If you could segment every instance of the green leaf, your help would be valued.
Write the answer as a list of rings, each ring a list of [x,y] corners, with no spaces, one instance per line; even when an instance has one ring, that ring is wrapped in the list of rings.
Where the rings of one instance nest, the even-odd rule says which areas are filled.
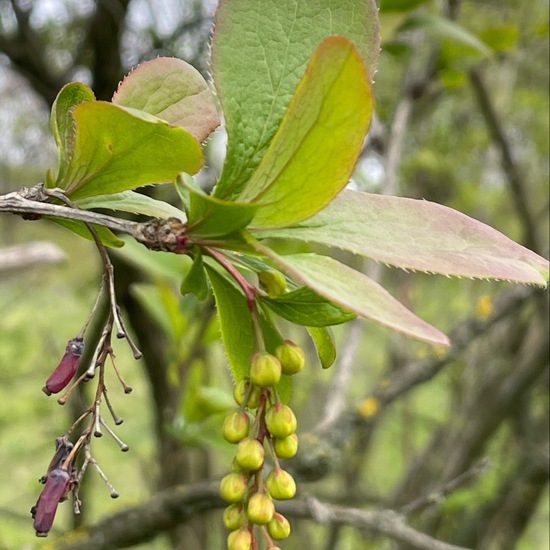
[[[319,43],[329,36],[342,35],[353,41],[364,59],[368,74],[372,79],[379,50],[379,37],[377,9],[374,0],[317,0],[296,2],[296,0],[221,0],[217,11],[213,38],[211,63],[215,86],[223,110],[228,137],[227,155],[222,175],[214,192],[219,198],[234,198],[242,189],[261,160],[279,125],[292,94],[303,75],[309,58]]]
[[[53,222],[71,231],[76,234],[89,240],[93,240],[93,237],[85,223],[77,220],[66,219],[48,216],[44,216],[44,219],[48,219]],[[105,227],[100,225],[92,224],[101,242],[107,246],[115,248],[119,248],[124,246],[124,241],[118,238],[112,231]]]
[[[220,123],[212,94],[206,81],[196,69],[184,61],[176,58],[158,57],[140,65],[129,73],[120,84],[112,99],[112,103],[145,111],[175,126],[183,127],[201,143]]]
[[[285,238],[317,243],[344,249],[390,265],[427,272],[481,278],[492,278],[545,285],[549,272],[548,261],[513,241],[491,227],[450,208],[427,201],[350,191],[343,191],[324,209],[311,218],[293,227],[258,232],[254,236]]]
[[[259,206],[247,203],[228,202],[206,195],[203,191],[198,191],[188,183],[189,177],[183,177],[183,185],[187,188],[188,196],[188,222],[187,231],[189,235],[214,236],[223,236],[247,227]]]
[[[97,101],[78,104],[72,111],[76,126],[76,133],[73,153],[66,173],[56,181],[56,185],[66,190],[66,194],[73,199],[94,195],[119,192],[148,184],[174,180],[180,171],[195,172],[201,167],[202,157],[199,143],[184,129],[170,126],[166,123],[146,113],[117,106],[104,102]]]
[[[104,195],[95,195],[78,199],[75,202],[80,208],[87,209],[99,208],[145,215],[157,218],[167,218],[174,217],[184,221],[186,220],[185,212],[163,201],[157,200],[145,195],[131,191],[123,191],[123,192]]]
[[[380,0],[379,4],[381,13],[397,12],[406,11],[410,11],[422,4],[427,2],[427,0]]]
[[[316,348],[317,352],[322,368],[326,369],[332,366],[337,356],[332,332],[329,328],[315,327],[307,327],[307,330]]]
[[[73,82],[65,85],[58,94],[53,104],[50,117],[50,124],[58,150],[59,165],[57,179],[62,179],[68,168],[70,159],[73,152],[75,137],[75,126],[72,114],[72,109],[78,104],[95,100],[94,92],[83,83]],[[54,183],[49,178],[45,182]]]
[[[238,198],[241,201],[252,201],[262,205],[254,217],[253,226],[283,226],[307,218],[326,205],[347,183],[361,149],[372,115],[372,102],[369,79],[359,53],[350,41],[343,37],[330,37],[322,42],[312,56],[305,73],[294,94],[280,126],[258,167]]]
[[[492,58],[493,54],[486,44],[462,26],[448,19],[432,14],[414,14],[409,16],[399,30],[402,31],[413,29],[421,28],[433,35],[459,43],[469,47],[475,50],[485,57]]]
[[[315,254],[297,254],[285,256],[279,256],[263,245],[256,243],[257,250],[273,260],[276,265],[294,279],[308,286],[328,300],[352,312],[361,317],[366,318],[409,336],[435,344],[449,345],[448,339],[444,334],[415,315],[393,297],[380,285],[365,275],[329,257]]]
[[[186,255],[160,253],[160,252],[150,250],[138,243],[132,238],[125,236],[124,238],[125,247],[116,252],[123,257],[134,266],[155,279],[161,278],[166,279],[171,279],[173,283],[179,285],[182,279],[192,267],[192,259]]]
[[[201,252],[199,247],[196,247],[195,254],[191,268],[184,278],[181,284],[180,289],[181,294],[184,295],[188,293],[194,293],[200,301],[205,300],[208,294],[208,286]]]
[[[267,297],[261,297],[260,300],[264,303],[276,314],[294,323],[306,326],[315,327],[321,327],[340,324],[355,318],[354,314],[328,301],[307,287],[301,287],[293,291],[284,294],[275,299]]]
[[[207,272],[214,294],[220,324],[223,343],[231,370],[236,381],[248,376],[251,357],[256,350],[251,315],[244,296],[235,286],[213,268],[205,264]],[[273,353],[277,346],[282,343],[282,339],[269,320],[261,315],[260,320],[267,350]],[[280,397],[285,401],[290,397],[291,389],[291,376],[283,375],[277,389]]]

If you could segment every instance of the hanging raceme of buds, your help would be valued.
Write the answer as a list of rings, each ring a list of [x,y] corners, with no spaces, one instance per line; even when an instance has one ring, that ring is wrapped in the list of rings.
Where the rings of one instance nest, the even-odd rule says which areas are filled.
[[[266,539],[270,550],[278,549],[273,542],[288,538],[291,529],[288,520],[276,510],[275,500],[284,500],[293,498],[296,492],[296,484],[290,473],[280,467],[279,459],[292,458],[298,450],[297,423],[294,413],[290,407],[279,400],[276,388],[282,374],[294,374],[300,371],[305,363],[302,349],[287,339],[272,354],[265,351],[255,353],[251,359],[248,377],[239,381],[235,386],[234,397],[239,409],[228,414],[223,423],[222,434],[227,441],[237,445],[231,472],[222,479],[220,485],[220,494],[229,504],[223,515],[224,524],[230,531],[227,541],[228,550],[249,550],[256,547],[255,526],[262,526],[261,532]],[[266,468],[266,450],[270,457],[274,467]]]

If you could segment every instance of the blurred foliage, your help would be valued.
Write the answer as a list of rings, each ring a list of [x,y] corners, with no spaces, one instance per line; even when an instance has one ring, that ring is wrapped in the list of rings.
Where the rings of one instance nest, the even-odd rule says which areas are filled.
[[[375,81],[376,111],[384,135],[376,136],[376,126],[354,177],[356,187],[384,192],[385,152],[389,126],[411,80],[423,79],[426,68],[431,66],[423,93],[415,99],[398,169],[399,194],[442,202],[490,224],[516,240],[522,237],[522,227],[504,174],[469,85],[468,70],[480,65],[523,173],[525,189],[543,240],[543,254],[548,255],[548,6],[546,1],[461,2],[456,22],[494,51],[491,60],[454,39],[428,36],[423,29],[403,26],[410,15],[440,15],[441,1],[380,0],[384,42]],[[0,243],[7,245],[39,238],[55,241],[70,255],[65,264],[0,276],[0,465],[0,550],[41,548],[42,542],[35,538],[28,512],[39,492],[38,480],[52,455],[54,439],[69,425],[70,407],[61,408],[39,391],[45,379],[88,314],[101,276],[93,245],[44,222],[24,222],[11,216],[0,218]],[[186,447],[196,470],[206,448],[213,474],[222,473],[232,452],[217,430],[231,395],[231,378],[217,340],[219,330],[214,318],[201,327],[192,324],[200,305],[179,295],[178,273],[187,267],[145,259],[131,246],[124,251],[144,280],[131,291],[167,337],[164,358],[173,384],[181,388],[176,416],[165,429]],[[484,339],[449,365],[439,376],[409,393],[383,414],[366,457],[361,458],[359,487],[366,503],[386,502],[401,477],[439,427],[449,424],[472,385],[483,383],[485,366],[478,359],[491,356],[493,341]],[[95,444],[97,456],[122,497],[113,502],[97,475],[86,489],[85,519],[92,522],[114,510],[145,500],[156,486],[159,470],[151,390],[143,369],[122,348],[116,359],[134,392],[126,397],[112,381],[111,397],[125,422],[119,433],[131,450],[124,456],[107,436]],[[0,54],[0,193],[35,183],[54,160],[46,105],[18,74],[6,56]],[[213,3],[133,0],[129,5],[121,44],[124,67],[159,54],[181,56],[206,72],[205,53]],[[381,269],[384,285],[427,321],[448,332],[461,318],[476,316],[491,304],[491,297],[512,285],[428,276]],[[44,56],[55,74],[92,83],[91,51],[79,50],[95,2],[35,1],[31,22],[44,46]],[[508,418],[488,440],[482,455],[491,457],[492,467],[471,486],[457,490],[442,505],[446,518],[437,535],[444,537],[477,525],[465,512],[480,513],[524,451],[513,420]],[[434,356],[434,349],[366,323],[346,399],[352,407],[392,371],[408,362]],[[338,383],[338,365],[326,372],[319,367],[311,343],[304,330],[284,326],[284,334],[306,348],[310,359],[294,388],[293,402],[303,433],[313,428],[325,414],[324,405],[333,385]],[[350,440],[334,466],[334,472],[320,481],[304,484],[304,490],[346,501],[345,475],[356,441]],[[517,545],[517,550],[540,550],[548,547],[548,488]],[[295,532],[285,548],[325,548],[328,528],[297,521]],[[338,549],[390,549],[389,541],[368,538],[348,527],[340,532]],[[548,414],[548,391],[544,383],[523,396],[535,420]],[[7,1],[0,1],[0,36],[13,39],[16,24]],[[219,517],[205,520],[209,534],[203,548],[220,548]],[[64,504],[53,536],[69,529],[73,522],[69,504]],[[180,367],[197,337],[204,352],[193,358],[182,380]],[[342,325],[334,329],[338,350],[345,347],[350,332]],[[211,166],[220,165],[218,139],[210,140]],[[166,536],[141,547],[161,550],[171,546]],[[203,171],[205,187],[212,183],[213,169]],[[380,267],[367,263],[366,269],[376,271]]]

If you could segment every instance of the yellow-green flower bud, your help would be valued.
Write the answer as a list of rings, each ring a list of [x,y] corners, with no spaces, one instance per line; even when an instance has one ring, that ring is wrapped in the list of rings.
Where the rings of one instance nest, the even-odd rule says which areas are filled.
[[[283,274],[277,271],[270,271],[263,271],[258,273],[258,276],[260,285],[266,292],[270,298],[276,298],[286,291],[286,280]]]
[[[248,435],[250,420],[248,414],[243,411],[237,411],[228,415],[224,420],[222,430],[223,437],[230,443],[237,443]]]
[[[275,354],[281,364],[282,372],[289,375],[295,374],[301,371],[304,365],[305,358],[304,357],[304,353],[302,349],[290,340],[284,340],[286,341],[275,349]]]
[[[232,531],[238,529],[244,525],[246,517],[244,511],[242,504],[232,504],[224,510],[223,517],[223,521],[226,528]]]
[[[230,533],[227,538],[227,544],[228,550],[250,550],[252,543],[252,536],[251,532],[247,529],[240,529]]]
[[[275,510],[274,505],[270,497],[263,493],[256,493],[250,497],[247,508],[247,515],[249,520],[254,524],[263,525],[268,523],[273,517]]]
[[[265,419],[267,428],[272,436],[276,438],[285,438],[292,434],[296,431],[297,421],[292,409],[287,405],[280,403],[275,403],[266,413]]]
[[[298,436],[294,433],[284,438],[277,438],[273,439],[273,443],[275,452],[278,457],[284,459],[292,458],[296,455],[298,448]]]
[[[278,468],[269,473],[266,479],[266,486],[269,493],[272,497],[278,500],[287,500],[293,498],[296,492],[296,484],[292,476],[284,470]]]
[[[261,393],[261,388],[253,384],[250,391],[251,383],[249,379],[243,379],[238,382],[235,386],[233,395],[236,402],[239,405],[243,404],[243,402],[248,392],[249,396],[247,401],[245,404],[248,408],[253,409],[257,408],[259,406]]]
[[[276,385],[280,381],[282,371],[280,362],[276,357],[266,352],[254,354],[251,364],[250,375],[250,379],[252,383],[262,387],[267,387]]]
[[[291,529],[289,521],[285,518],[282,514],[275,512],[272,518],[267,525],[267,529],[269,534],[273,539],[278,540],[282,540],[286,538],[290,535]]]
[[[225,476],[220,483],[220,494],[225,501],[232,503],[240,502],[246,493],[248,480],[247,477],[240,473],[234,472]]]
[[[265,451],[262,443],[255,439],[247,437],[240,441],[238,445],[235,457],[236,462],[244,471],[255,471],[262,467],[265,455]]]

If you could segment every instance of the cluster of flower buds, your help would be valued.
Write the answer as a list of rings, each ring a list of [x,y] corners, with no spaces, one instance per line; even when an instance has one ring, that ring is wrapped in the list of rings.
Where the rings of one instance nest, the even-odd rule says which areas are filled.
[[[297,423],[293,410],[278,399],[276,388],[282,374],[294,374],[300,371],[304,364],[304,352],[295,344],[287,340],[277,348],[274,355],[266,352],[257,353],[252,357],[249,377],[238,382],[234,391],[234,399],[240,407],[225,418],[222,429],[224,439],[237,445],[231,472],[222,479],[220,485],[221,496],[229,503],[223,517],[226,527],[231,531],[227,539],[228,550],[248,550],[256,548],[254,526],[262,526],[261,530],[267,541],[269,550],[278,550],[273,541],[283,540],[290,535],[290,524],[284,516],[277,512],[273,500],[285,500],[293,498],[296,492],[296,485],[292,475],[280,467],[279,460],[293,457],[298,450]],[[266,467],[266,448],[274,466]]]

